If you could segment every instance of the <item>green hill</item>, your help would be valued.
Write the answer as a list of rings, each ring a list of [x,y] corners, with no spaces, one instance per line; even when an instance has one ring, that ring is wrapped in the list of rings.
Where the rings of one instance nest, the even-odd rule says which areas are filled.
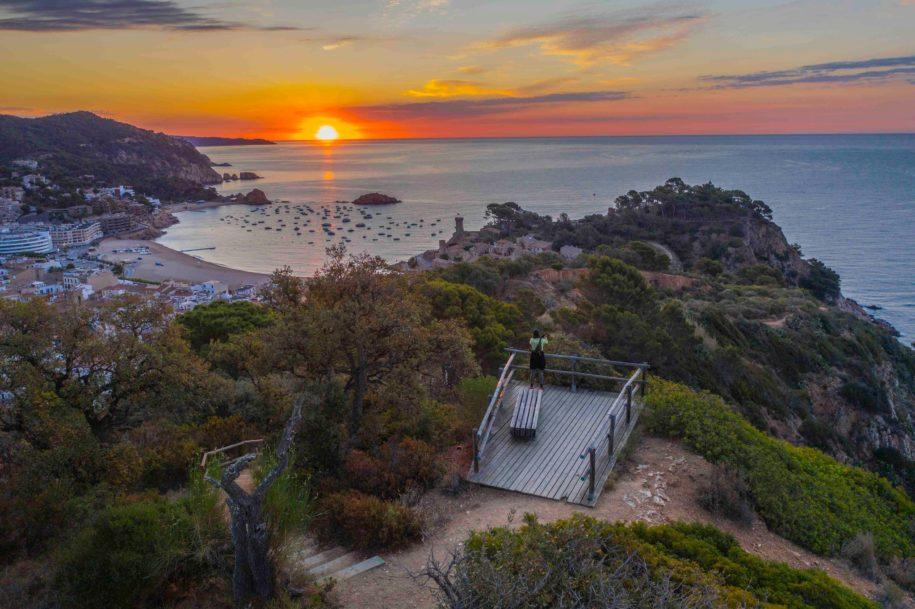
[[[110,184],[127,183],[149,193],[167,197],[180,195],[183,191],[221,182],[219,174],[211,168],[209,158],[197,151],[193,145],[183,140],[98,116],[89,112],[75,112],[35,118],[24,118],[0,114],[0,164],[7,164],[16,159],[33,159],[39,162],[38,171],[56,181],[66,182],[84,175],[93,175],[97,182]]]

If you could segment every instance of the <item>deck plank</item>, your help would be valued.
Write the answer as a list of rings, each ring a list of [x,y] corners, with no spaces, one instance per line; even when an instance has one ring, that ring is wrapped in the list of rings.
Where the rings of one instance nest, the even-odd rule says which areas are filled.
[[[525,392],[526,382],[514,381],[507,389],[503,406],[496,414],[491,434],[481,458],[480,473],[469,472],[468,480],[480,484],[585,505],[594,505],[587,501],[587,477],[583,482],[580,477],[587,474],[587,461],[581,458],[600,430],[608,409],[616,397],[616,393],[584,390],[574,393],[568,388],[549,385],[543,391]],[[596,495],[600,492],[615,462],[607,453],[606,438],[598,439]],[[511,431],[514,424],[531,427],[536,420],[537,434],[531,439],[513,438]],[[634,424],[634,420],[628,428],[617,430],[617,445],[621,450]],[[519,420],[519,406],[523,406],[524,420]],[[528,400],[527,404],[518,404],[519,400]]]

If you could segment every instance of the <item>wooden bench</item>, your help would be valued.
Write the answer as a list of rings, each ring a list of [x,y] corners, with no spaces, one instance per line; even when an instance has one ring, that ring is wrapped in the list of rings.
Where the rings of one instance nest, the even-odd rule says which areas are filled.
[[[518,394],[511,422],[511,433],[513,437],[523,439],[532,439],[535,437],[543,392],[541,389],[522,389]]]

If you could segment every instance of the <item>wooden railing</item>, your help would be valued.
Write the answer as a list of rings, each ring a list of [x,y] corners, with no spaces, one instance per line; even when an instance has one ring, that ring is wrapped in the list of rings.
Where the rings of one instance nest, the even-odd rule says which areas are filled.
[[[473,437],[473,467],[475,472],[479,472],[480,463],[491,433],[496,416],[504,398],[505,391],[509,384],[514,373],[512,365],[516,355],[512,353],[502,370],[500,376],[480,425]]]
[[[548,353],[544,353],[545,358],[548,362],[552,360],[566,361],[571,362],[571,370],[545,367],[544,372],[562,376],[571,376],[571,390],[574,392],[578,390],[578,379],[590,379],[610,381],[618,383],[626,383],[630,377],[592,373],[579,369],[580,364],[592,364],[614,368],[628,368],[645,369],[649,367],[647,363],[637,363],[603,359],[583,356]],[[513,354],[528,354],[530,351],[510,348],[506,350]],[[529,369],[528,365],[516,364],[511,368],[525,370]]]
[[[206,469],[206,465],[208,460],[215,455],[222,454],[242,447],[254,445],[259,445],[263,443],[264,438],[247,440],[209,451],[203,454],[200,465],[201,468]],[[227,465],[244,455],[240,455],[223,464]]]
[[[618,434],[626,437],[638,415],[641,404],[634,399],[635,392],[640,390],[643,399],[647,388],[646,372],[649,365],[641,364],[626,381],[620,392],[607,410],[606,414],[586,451],[587,462],[583,476],[588,476],[588,500],[593,502],[597,481],[598,469],[603,465],[605,459],[609,465],[623,447],[624,443],[617,440]],[[602,450],[606,447],[606,453]]]
[[[548,360],[559,360],[571,362],[572,370],[546,368],[545,372],[572,377],[571,391],[577,391],[579,379],[591,379],[607,381],[617,384],[622,383],[624,387],[607,413],[613,412],[626,394],[626,412],[631,412],[632,392],[634,388],[640,388],[644,394],[646,382],[645,371],[649,367],[647,363],[634,363],[581,356],[546,353],[544,357]],[[528,354],[526,350],[508,348],[509,357],[504,367],[500,369],[500,376],[480,425],[473,435],[473,472],[479,472],[496,417],[503,403],[506,391],[516,370],[529,370],[528,364],[515,364],[517,356]],[[591,364],[616,368],[622,367],[635,369],[631,376],[622,376],[599,374],[579,369],[580,364]],[[609,425],[616,425],[616,419],[611,417],[604,421]]]

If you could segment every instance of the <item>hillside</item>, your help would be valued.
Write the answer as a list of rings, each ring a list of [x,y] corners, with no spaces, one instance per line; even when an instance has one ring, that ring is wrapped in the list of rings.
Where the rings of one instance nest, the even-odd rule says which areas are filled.
[[[58,183],[91,174],[97,181],[111,185],[124,183],[133,185],[145,192],[166,196],[189,187],[220,183],[220,175],[211,168],[210,160],[186,141],[101,117],[89,112],[76,112],[31,119],[0,114],[0,164],[26,158],[38,161],[39,171]]]
[[[442,278],[469,284],[489,294],[518,303],[542,327],[571,337],[607,358],[650,362],[659,375],[719,394],[739,406],[741,413],[760,429],[793,443],[818,447],[844,462],[866,464],[898,483],[915,490],[915,353],[897,340],[895,330],[840,294],[840,277],[820,261],[802,258],[799,247],[789,244],[765,204],[742,192],[720,189],[710,184],[690,186],[675,178],[653,190],[621,196],[608,213],[574,220],[536,215],[513,204],[490,205],[489,216],[505,238],[514,239],[529,233],[551,242],[554,250],[568,244],[583,248],[585,256],[569,262],[552,252],[521,262],[484,260],[439,271]],[[673,252],[683,267],[675,273],[668,257],[648,243]]]
[[[230,146],[257,145],[275,145],[277,142],[259,138],[238,138],[210,136],[193,136],[177,135],[173,137],[189,142],[197,147]]]

